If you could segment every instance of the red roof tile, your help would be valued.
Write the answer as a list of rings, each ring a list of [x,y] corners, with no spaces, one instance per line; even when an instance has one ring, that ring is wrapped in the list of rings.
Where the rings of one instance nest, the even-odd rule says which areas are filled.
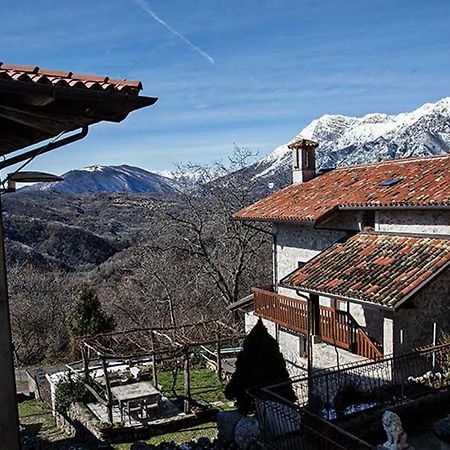
[[[63,85],[75,88],[98,90],[110,88],[113,91],[129,94],[138,94],[142,87],[141,81],[121,79],[111,79],[107,76],[103,76],[84,74],[75,74],[69,71],[42,69],[35,66],[13,65],[0,63],[0,79],[7,79],[27,82],[42,83],[44,82],[55,85]]]
[[[436,272],[450,265],[450,239],[424,236],[412,236],[362,232],[350,238],[344,243],[337,243],[319,254],[302,267],[294,271],[281,281],[281,285],[306,291],[356,299],[394,308],[417,288],[430,281]],[[402,251],[408,248],[408,252]],[[370,248],[370,252],[365,251]]]
[[[305,183],[291,185],[262,199],[255,203],[235,213],[233,218],[247,220],[310,222],[316,222],[334,210],[352,207],[361,208],[444,206],[450,206],[450,155],[392,160],[384,162],[337,168]],[[383,186],[382,183],[395,179],[402,180],[391,186]]]
[[[103,121],[122,122],[131,112],[154,104],[158,98],[139,95],[142,85],[139,81],[131,81],[123,79],[112,79],[106,76],[78,74],[68,71],[42,69],[36,66],[22,66],[0,63],[0,156],[4,157],[14,152],[66,133],[90,126]],[[4,168],[21,160],[18,155],[5,160],[0,160],[0,167]]]

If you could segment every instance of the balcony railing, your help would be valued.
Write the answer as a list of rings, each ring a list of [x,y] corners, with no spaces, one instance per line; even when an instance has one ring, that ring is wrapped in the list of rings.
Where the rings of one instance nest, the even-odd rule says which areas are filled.
[[[319,335],[323,341],[337,346],[369,359],[380,359],[383,355],[381,346],[374,341],[349,313],[320,305],[319,310]],[[306,301],[278,294],[265,289],[253,288],[254,300],[254,313],[258,316],[276,323],[282,326],[307,336],[308,330],[308,310]]]
[[[254,313],[258,316],[269,320],[299,333],[306,334],[308,329],[308,315],[306,302],[297,300],[291,297],[280,295],[267,290],[257,288],[253,288],[254,300]]]

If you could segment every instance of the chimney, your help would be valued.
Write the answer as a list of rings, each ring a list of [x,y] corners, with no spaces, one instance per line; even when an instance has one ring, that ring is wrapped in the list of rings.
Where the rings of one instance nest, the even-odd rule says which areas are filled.
[[[319,144],[310,140],[301,138],[288,144],[288,148],[292,151],[293,184],[303,183],[310,180],[316,176],[315,155],[315,151]]]

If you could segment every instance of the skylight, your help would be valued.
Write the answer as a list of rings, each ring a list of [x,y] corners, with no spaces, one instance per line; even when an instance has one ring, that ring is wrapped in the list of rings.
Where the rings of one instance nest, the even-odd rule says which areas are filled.
[[[383,187],[390,187],[404,180],[401,178],[395,178],[382,182],[381,185]]]

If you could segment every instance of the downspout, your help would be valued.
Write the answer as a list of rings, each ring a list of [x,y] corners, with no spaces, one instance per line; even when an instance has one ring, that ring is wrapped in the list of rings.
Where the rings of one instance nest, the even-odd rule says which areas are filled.
[[[23,161],[34,158],[40,155],[82,139],[87,136],[88,132],[88,126],[84,125],[78,133],[73,134],[58,141],[48,143],[44,145],[34,149],[4,160],[0,162],[0,170]]]
[[[312,330],[312,309],[311,304],[312,302],[310,296],[303,294],[296,290],[296,294],[300,297],[304,298],[307,302],[307,312],[308,316],[307,321],[307,346],[308,350],[307,354],[308,358],[307,365],[307,369],[308,401],[311,402],[311,397],[312,389],[311,380],[313,361],[313,353]]]

